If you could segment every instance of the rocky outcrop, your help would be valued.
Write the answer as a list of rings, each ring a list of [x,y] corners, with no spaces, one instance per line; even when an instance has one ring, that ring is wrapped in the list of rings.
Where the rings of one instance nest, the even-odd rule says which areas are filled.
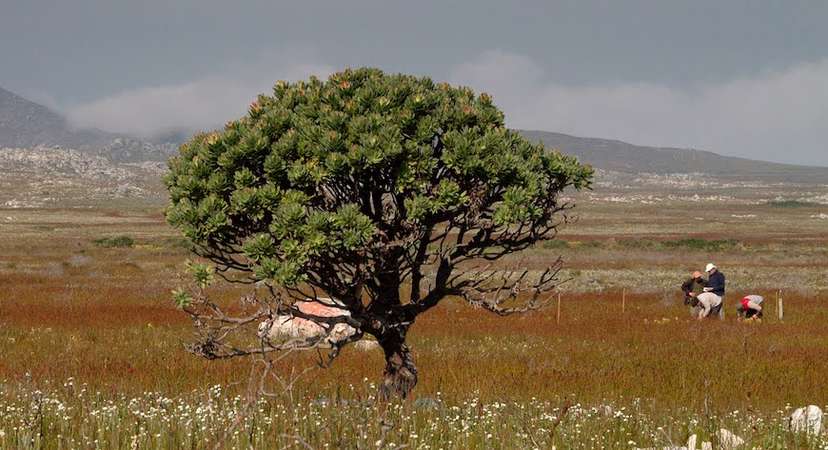
[[[104,200],[127,198],[162,202],[166,196],[161,179],[166,170],[166,163],[157,161],[147,161],[132,163],[115,163],[108,159],[71,149],[41,147],[37,148],[0,148],[0,207],[17,208],[33,207],[76,206]]]

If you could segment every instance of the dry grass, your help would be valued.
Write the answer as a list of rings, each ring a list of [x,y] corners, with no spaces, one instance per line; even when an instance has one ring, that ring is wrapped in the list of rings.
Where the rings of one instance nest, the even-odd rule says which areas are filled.
[[[472,398],[481,405],[508,404],[500,413],[516,419],[509,425],[513,438],[519,431],[519,405],[534,405],[536,419],[570,399],[583,405],[636,405],[648,415],[668,414],[686,424],[670,431],[676,440],[686,433],[690,417],[722,417],[735,410],[777,419],[787,405],[828,404],[828,326],[828,292],[819,290],[827,278],[826,235],[816,235],[812,222],[787,221],[787,229],[727,220],[732,211],[723,206],[717,213],[722,225],[715,233],[697,235],[710,240],[736,236],[741,245],[719,251],[678,248],[632,248],[618,242],[625,239],[675,240],[689,219],[687,211],[666,209],[648,223],[634,217],[652,214],[652,210],[633,211],[629,222],[620,207],[601,205],[561,237],[575,244],[562,249],[535,249],[521,263],[537,268],[563,252],[574,275],[596,271],[612,281],[574,281],[563,297],[561,324],[556,323],[554,308],[529,315],[502,319],[451,300],[417,321],[409,336],[422,377],[414,398],[439,398],[441,403],[466,408]],[[169,295],[187,251],[174,232],[164,225],[158,210],[6,210],[0,233],[0,381],[0,408],[36,389],[48,391],[68,380],[116,401],[148,391],[181,400],[212,385],[222,385],[230,392],[241,392],[248,365],[243,361],[205,361],[184,353],[181,345],[192,332],[185,316],[172,306]],[[651,272],[679,283],[686,271],[704,263],[713,258],[734,275],[727,321],[692,322],[675,292],[648,283]],[[348,394],[354,385],[364,398],[371,393],[364,380],[376,380],[384,365],[379,351],[365,353],[348,348],[330,369],[315,369],[300,381],[295,394],[305,402]],[[758,325],[733,321],[734,299],[754,288],[748,275],[757,273],[775,277],[759,292],[772,298],[776,287],[785,288],[786,321],[771,318]],[[97,238],[126,235],[136,240],[132,248],[103,248],[92,243]],[[446,447],[487,447],[484,429],[470,441],[428,441]],[[768,213],[770,223],[782,223],[788,210],[757,206],[739,213]],[[283,373],[314,364],[313,354],[284,359]],[[532,440],[526,436],[510,442],[504,434],[494,447],[520,447]],[[306,437],[318,445],[331,433],[310,428]],[[628,287],[627,309],[622,315],[619,288]],[[367,441],[378,438],[382,430],[373,428]],[[406,433],[423,433],[422,428],[405,426]],[[347,427],[328,410],[330,422]],[[612,238],[620,224],[629,231]],[[227,290],[220,294],[229,300],[238,293]],[[595,430],[609,426],[596,417]],[[648,425],[668,426],[664,420],[653,420]],[[643,425],[636,436],[651,436]]]

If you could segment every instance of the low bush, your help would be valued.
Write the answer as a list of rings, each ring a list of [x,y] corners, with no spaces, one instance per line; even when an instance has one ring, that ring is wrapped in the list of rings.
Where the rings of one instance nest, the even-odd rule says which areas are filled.
[[[766,205],[777,208],[790,208],[813,207],[820,206],[819,204],[811,202],[800,201],[796,200],[777,200],[773,201],[769,201]]]
[[[685,239],[665,240],[637,239],[628,239],[617,241],[616,245],[620,248],[634,250],[685,250],[696,251],[717,252],[741,248],[742,244],[737,239],[721,239],[711,240],[699,238],[683,238]]]
[[[734,249],[740,246],[740,242],[734,239],[714,240],[709,240],[697,238],[678,239],[677,240],[665,241],[661,244],[666,248],[672,249],[679,248],[694,250],[716,252]]]
[[[119,235],[121,236],[116,236],[100,238],[93,241],[94,244],[100,247],[109,248],[118,248],[133,247],[135,243],[133,238],[129,236],[125,235]]]

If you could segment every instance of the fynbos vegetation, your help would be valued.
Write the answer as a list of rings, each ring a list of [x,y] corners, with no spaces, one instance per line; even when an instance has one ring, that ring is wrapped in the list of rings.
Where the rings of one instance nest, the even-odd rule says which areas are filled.
[[[129,236],[123,235],[119,235],[121,236],[116,236],[100,238],[93,241],[95,245],[102,247],[112,248],[131,247],[135,244],[134,239]]]
[[[242,283],[255,283],[261,288],[244,300],[249,307],[236,316],[218,308],[204,290],[211,276],[207,267],[192,265],[199,285],[195,292],[176,291],[176,301],[195,318],[202,337],[191,349],[208,358],[259,355],[290,348],[319,346],[319,338],[286,345],[273,342],[268,331],[277,316],[297,316],[328,329],[344,324],[355,330],[349,336],[327,341],[333,358],[344,345],[368,334],[377,339],[387,359],[382,394],[406,396],[417,382],[417,371],[405,338],[416,318],[452,295],[501,315],[536,309],[555,284],[559,263],[553,261],[541,271],[490,271],[490,263],[554,237],[571,205],[558,197],[565,188],[583,189],[590,186],[592,170],[574,159],[532,143],[504,126],[503,116],[489,96],[411,76],[387,75],[373,68],[337,72],[324,82],[315,78],[297,83],[277,83],[271,96],[261,95],[242,119],[229,123],[222,132],[199,135],[182,147],[180,156],[172,160],[166,181],[172,200],[166,218],[196,245],[196,253],[212,262],[223,278]],[[309,313],[295,302],[330,304],[330,296],[345,313],[334,316]],[[257,341],[254,327],[267,323]]]

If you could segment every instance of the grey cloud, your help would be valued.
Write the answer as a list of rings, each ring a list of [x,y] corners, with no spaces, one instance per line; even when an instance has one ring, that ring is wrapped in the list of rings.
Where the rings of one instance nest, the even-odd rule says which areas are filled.
[[[454,67],[450,80],[489,92],[505,111],[509,126],[563,132],[577,135],[614,138],[639,144],[699,148],[742,157],[794,163],[828,165],[825,132],[828,127],[828,59],[725,82],[679,88],[647,83],[614,83],[573,86],[558,82],[529,57],[502,51],[489,51],[472,61]]]
[[[450,69],[449,81],[489,92],[504,110],[509,126],[623,140],[638,144],[695,148],[751,158],[794,163],[828,165],[824,134],[828,126],[828,59],[719,83],[710,83],[681,88],[651,83],[598,83],[587,85],[572,85],[559,82],[531,57],[495,49]],[[210,74],[193,81],[129,90],[69,109],[68,114],[74,124],[146,136],[174,129],[204,129],[241,116],[257,93],[268,92],[277,79],[299,80],[312,74],[324,77],[335,69],[309,50],[302,48],[264,55],[254,62],[235,66],[234,70]]]
[[[211,74],[189,82],[138,88],[124,91],[94,101],[69,108],[65,111],[71,122],[78,127],[92,127],[146,137],[172,130],[201,130],[216,126],[242,115],[258,93],[269,93],[276,80],[293,80],[304,79],[311,75],[324,76],[332,72],[333,68],[316,60],[309,51],[295,49],[264,55],[252,63],[234,66],[232,70]]]

